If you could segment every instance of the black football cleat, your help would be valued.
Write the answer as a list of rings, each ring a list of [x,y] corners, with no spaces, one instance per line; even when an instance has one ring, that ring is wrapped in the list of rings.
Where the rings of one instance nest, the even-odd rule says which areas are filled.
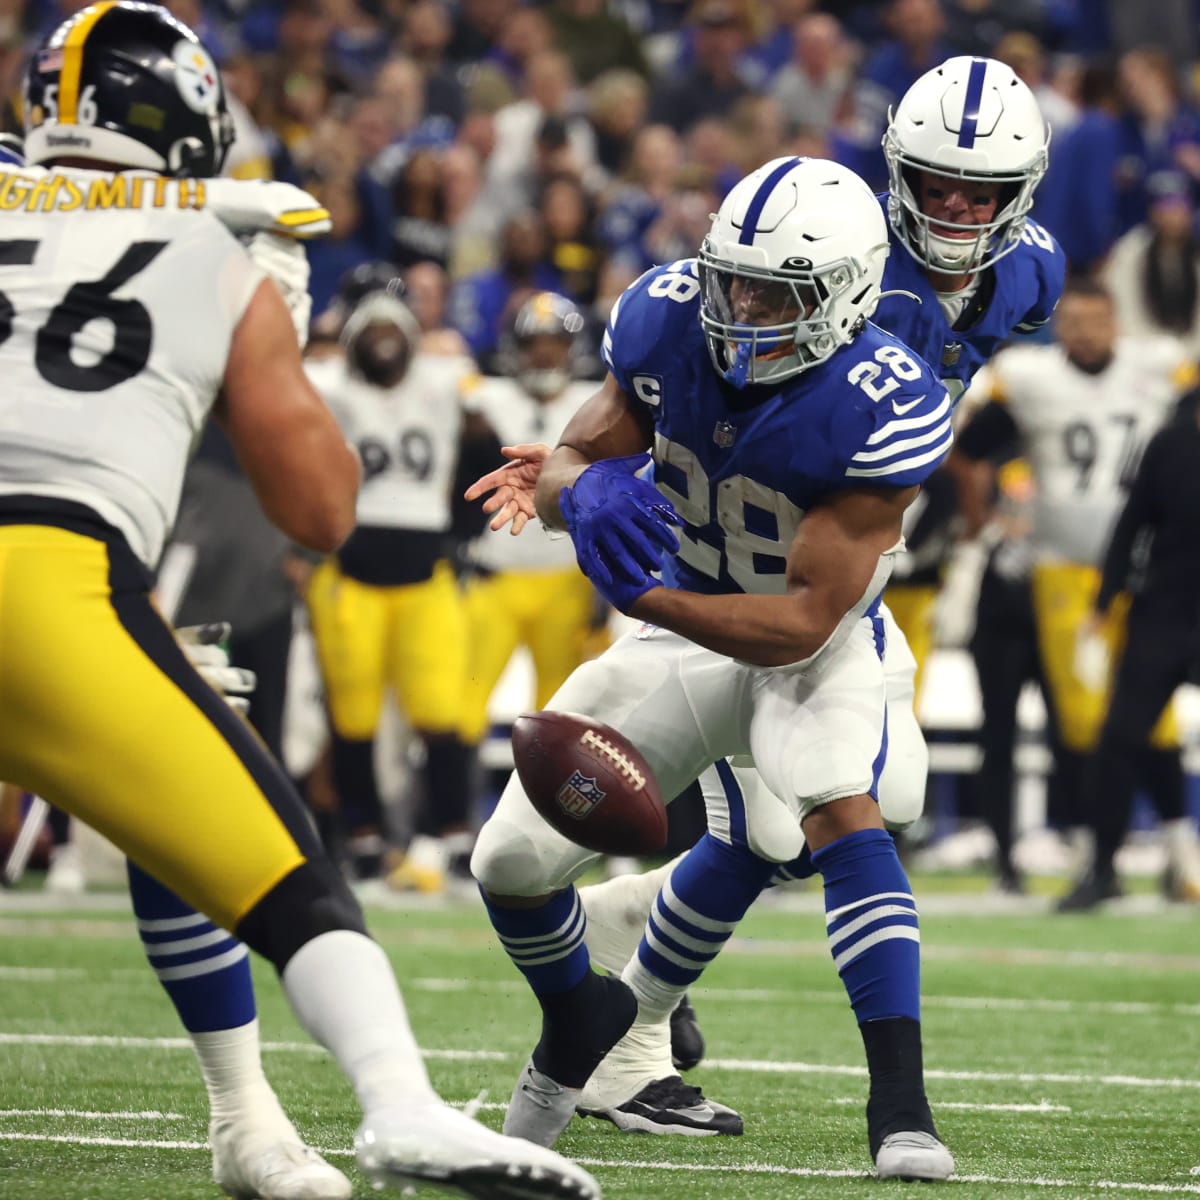
[[[702,1137],[721,1135],[742,1136],[744,1123],[740,1114],[728,1107],[706,1098],[699,1088],[687,1084],[677,1075],[651,1082],[629,1101],[617,1107],[601,1110],[580,1111],[582,1115],[608,1120],[623,1132]]]
[[[690,1003],[689,995],[685,993],[672,1013],[670,1019],[671,1048],[672,1062],[676,1070],[683,1072],[694,1069],[703,1059],[705,1051],[705,1041],[694,1010]]]
[[[1115,875],[1111,870],[1099,871],[1092,870],[1077,882],[1070,892],[1061,898],[1056,905],[1056,911],[1060,913],[1081,912],[1092,910],[1107,900],[1118,898],[1124,894]]]

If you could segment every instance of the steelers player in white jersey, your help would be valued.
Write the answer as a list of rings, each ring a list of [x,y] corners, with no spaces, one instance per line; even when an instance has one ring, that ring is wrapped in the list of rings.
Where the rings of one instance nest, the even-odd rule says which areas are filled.
[[[1181,393],[1194,384],[1197,370],[1176,341],[1119,338],[1111,295],[1098,282],[1078,281],[1067,286],[1055,318],[1058,345],[1007,348],[993,362],[992,398],[966,426],[949,462],[959,486],[968,537],[980,531],[991,517],[994,471],[988,459],[1002,445],[1017,439],[1033,473],[1032,540],[1035,557],[1032,586],[1039,655],[1060,739],[1055,767],[1072,824],[1083,826],[1095,802],[1086,767],[1106,711],[1110,683],[1108,665],[1123,640],[1128,597],[1111,607],[1099,641],[1084,636],[1100,581],[1100,567],[1110,533],[1147,441],[1172,416]],[[1195,871],[1192,826],[1183,814],[1177,726],[1169,706],[1156,726],[1141,763],[1143,779],[1166,825],[1173,866],[1182,876]]]
[[[447,552],[452,522],[451,496],[465,423],[458,392],[476,368],[468,356],[424,353],[419,325],[402,297],[403,286],[396,274],[379,265],[361,270],[367,288],[353,300],[340,334],[341,354],[309,365],[309,376],[361,458],[363,474],[353,535],[315,573],[306,595],[333,733],[332,759],[351,859],[360,878],[377,876],[382,864],[384,824],[374,765],[375,742],[386,692],[391,688],[407,723],[425,741],[424,795],[408,856],[390,877],[397,888],[440,891],[449,847],[467,830],[471,753],[460,738],[467,653],[467,625],[461,596]]]
[[[217,174],[232,138],[219,75],[193,33],[156,5],[106,2],[84,9],[56,29],[31,60],[26,87],[27,151],[45,170],[0,172],[0,370],[0,595],[0,775],[93,825],[150,874],[275,964],[299,1021],[334,1054],[365,1113],[356,1140],[360,1167],[384,1185],[457,1187],[478,1198],[598,1196],[594,1181],[565,1160],[499,1137],[443,1105],[429,1084],[385,955],[366,935],[361,910],[319,844],[297,794],[258,740],[194,669],[150,601],[148,577],[173,521],[188,453],[210,411],[226,428],[265,511],[288,535],[318,551],[331,552],[352,529],[359,465],[303,373],[295,330],[279,290],[205,205],[204,178]]]
[[[542,709],[582,658],[595,604],[595,592],[577,567],[571,542],[539,528],[514,539],[505,531],[486,529],[468,548],[470,575],[466,590],[469,646],[463,738],[476,745],[486,732],[488,701],[513,652],[521,645],[528,647],[536,673],[536,707]],[[470,402],[505,445],[556,442],[572,416],[594,391],[594,384],[572,379],[572,366],[584,320],[572,301],[551,291],[534,294],[518,311],[508,341],[506,357],[511,363],[512,377],[484,377],[471,391]]]

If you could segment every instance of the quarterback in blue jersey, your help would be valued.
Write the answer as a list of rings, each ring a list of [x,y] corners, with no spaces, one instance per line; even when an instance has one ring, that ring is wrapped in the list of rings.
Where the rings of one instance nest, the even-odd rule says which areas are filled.
[[[710,830],[670,875],[658,897],[637,953],[620,978],[591,973],[584,915],[572,882],[595,857],[559,835],[536,813],[514,775],[479,838],[471,863],[500,940],[542,1005],[543,1034],[514,1091],[505,1131],[549,1146],[570,1120],[590,1074],[639,1016],[661,1022],[717,952],[766,882],[806,844],[824,881],[830,945],[861,1029],[871,1081],[867,1126],[876,1169],[884,1177],[946,1179],[954,1161],[937,1136],[924,1091],[920,1032],[918,920],[910,888],[880,814],[877,785],[887,746],[880,595],[902,541],[903,512],[952,444],[949,394],[927,365],[867,318],[877,302],[888,248],[887,220],[866,185],[849,170],[823,160],[788,158],[770,162],[739,183],[722,204],[697,258],[653,269],[632,285],[614,308],[603,348],[609,375],[539,468],[535,506],[544,523],[571,533],[580,567],[608,600],[645,624],[573,674],[549,706],[589,714],[618,728],[646,757],[666,797],[676,795],[710,765],[732,780],[729,757],[762,780],[746,795],[733,783],[710,809]],[[731,1126],[740,1119],[675,1079],[674,1084]],[[651,449],[655,483],[639,474]]]
[[[1062,290],[1067,260],[1049,232],[1027,217],[1048,160],[1048,131],[1033,93],[1007,66],[989,58],[952,58],[917,81],[892,112],[883,143],[891,184],[884,198],[895,248],[885,274],[884,297],[873,319],[901,338],[937,370],[956,400],[978,370],[1014,332],[1029,333],[1049,321]]]

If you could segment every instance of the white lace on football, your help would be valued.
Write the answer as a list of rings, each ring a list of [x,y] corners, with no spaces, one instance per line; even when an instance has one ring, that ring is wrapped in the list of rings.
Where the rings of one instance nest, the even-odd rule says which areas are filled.
[[[646,780],[644,775],[629,757],[607,739],[592,730],[586,730],[580,737],[580,743],[595,750],[611,761],[636,790],[641,791],[645,786]]]

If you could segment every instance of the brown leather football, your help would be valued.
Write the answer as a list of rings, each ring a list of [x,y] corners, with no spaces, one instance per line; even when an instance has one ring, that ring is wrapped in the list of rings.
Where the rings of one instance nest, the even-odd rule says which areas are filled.
[[[587,849],[607,854],[640,856],[662,852],[667,840],[667,815],[657,784],[644,758],[623,735],[604,723],[576,713],[540,711],[520,715],[513,724],[512,741],[515,764],[521,783],[537,811],[562,835]]]

